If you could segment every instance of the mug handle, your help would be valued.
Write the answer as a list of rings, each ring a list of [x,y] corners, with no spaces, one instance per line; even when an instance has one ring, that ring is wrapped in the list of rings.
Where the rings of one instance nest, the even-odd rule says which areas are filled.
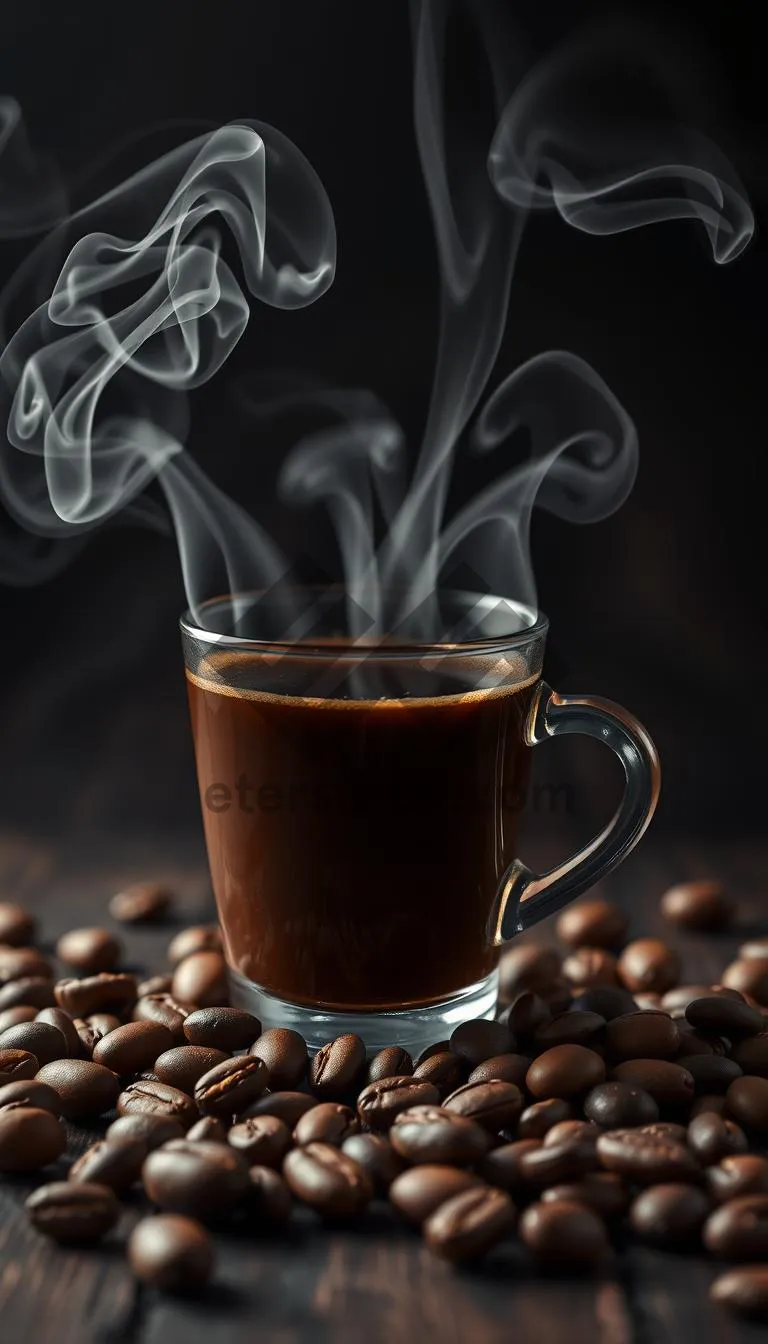
[[[561,734],[577,733],[596,738],[611,747],[621,762],[626,779],[623,799],[610,824],[582,849],[560,865],[538,876],[516,859],[503,875],[492,914],[489,932],[496,947],[560,909],[615,868],[633,848],[646,829],[654,813],[660,790],[660,770],[658,754],[651,738],[638,720],[617,704],[604,699],[582,695],[561,695],[542,682],[538,687],[528,715],[524,740],[531,746]]]

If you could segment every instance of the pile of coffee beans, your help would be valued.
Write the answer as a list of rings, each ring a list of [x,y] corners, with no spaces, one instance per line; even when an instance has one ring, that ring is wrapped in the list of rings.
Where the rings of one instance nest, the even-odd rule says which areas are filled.
[[[328,1042],[311,1058],[303,1038],[290,1029],[266,1029],[247,1012],[228,1006],[226,970],[218,928],[200,925],[175,935],[168,949],[169,972],[142,982],[121,969],[121,939],[107,929],[73,929],[55,948],[68,974],[57,980],[53,961],[34,946],[35,920],[19,906],[0,903],[0,1172],[36,1172],[58,1165],[26,1201],[31,1224],[58,1243],[93,1244],[117,1228],[124,1211],[120,1201],[139,1184],[154,1212],[131,1227],[127,1261],[140,1281],[173,1292],[200,1287],[215,1270],[211,1230],[233,1220],[245,1228],[280,1227],[303,1204],[331,1226],[362,1218],[373,1201],[386,1200],[401,1221],[419,1229],[430,1251],[452,1263],[475,1261],[503,1239],[516,1236],[539,1265],[583,1273],[604,1263],[629,1236],[657,1248],[697,1247],[732,1266],[713,1283],[711,1299],[741,1313],[768,1318],[768,983],[768,939],[748,941],[716,985],[684,983],[679,953],[657,937],[629,941],[626,917],[606,901],[590,899],[568,909],[555,924],[563,952],[528,942],[515,943],[501,958],[498,1019],[465,1022],[414,1059],[396,1043],[369,1058],[362,1040],[350,1034]],[[734,917],[733,904],[717,883],[697,882],[675,887],[661,899],[664,918],[686,929],[721,929]],[[120,893],[109,905],[115,919],[130,922],[161,918],[172,900],[167,888],[147,883]],[[70,1161],[66,1124],[101,1118],[105,1127],[88,1149]]]

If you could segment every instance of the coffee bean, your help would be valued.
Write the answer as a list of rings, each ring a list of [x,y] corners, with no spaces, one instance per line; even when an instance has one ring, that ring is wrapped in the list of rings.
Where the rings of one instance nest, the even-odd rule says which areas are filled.
[[[738,956],[740,960],[753,958],[762,959],[768,959],[768,937],[762,937],[748,940],[739,947]]]
[[[719,1257],[736,1260],[764,1259],[768,1254],[768,1195],[752,1194],[737,1197],[722,1205],[710,1215],[704,1227],[703,1238],[706,1248],[713,1254]]]
[[[655,1059],[632,1059],[617,1065],[612,1072],[612,1080],[627,1082],[641,1088],[650,1094],[659,1105],[683,1106],[690,1104],[694,1091],[694,1080],[690,1072],[679,1064],[667,1060]]]
[[[341,1147],[347,1138],[358,1133],[360,1126],[354,1111],[349,1107],[340,1103],[328,1102],[313,1106],[300,1117],[293,1131],[293,1139],[296,1145],[301,1146],[313,1142],[320,1142],[334,1146]]]
[[[7,1050],[15,1050],[26,1051],[37,1059],[40,1066],[65,1058],[68,1053],[67,1043],[63,1034],[58,1028],[42,1022],[34,1021],[9,1028],[0,1038],[0,1052]]]
[[[524,1110],[521,1115],[518,1126],[518,1135],[520,1139],[542,1139],[553,1126],[572,1117],[572,1109],[568,1102],[558,1097],[554,1097],[535,1103]]]
[[[560,974],[561,959],[558,953],[551,949],[538,946],[534,944],[516,943],[502,953],[499,963],[499,998],[507,1003],[523,990],[539,991],[542,987],[546,989]]]
[[[308,1053],[305,1040],[298,1032],[283,1028],[273,1028],[262,1033],[251,1046],[249,1054],[261,1059],[268,1069],[270,1084],[275,1090],[292,1090],[304,1081],[308,1066]]]
[[[180,931],[171,941],[167,950],[167,958],[170,964],[175,967],[188,957],[197,953],[211,951],[221,952],[223,945],[221,931],[218,925],[200,925],[188,927]]]
[[[227,1137],[229,1143],[249,1165],[278,1167],[292,1145],[290,1132],[283,1121],[273,1116],[260,1116],[239,1122],[231,1128]]]
[[[523,1157],[543,1147],[540,1139],[525,1139],[503,1145],[491,1150],[477,1165],[478,1174],[489,1184],[513,1192],[522,1192],[527,1184],[522,1172]]]
[[[733,1269],[718,1277],[712,1284],[709,1292],[710,1300],[726,1307],[747,1319],[764,1320],[768,1319],[768,1265],[747,1265]]]
[[[708,1196],[699,1188],[690,1184],[670,1182],[651,1186],[642,1191],[633,1202],[629,1214],[630,1225],[637,1236],[648,1243],[661,1247],[675,1247],[697,1241],[711,1208]]]
[[[619,1129],[602,1133],[597,1139],[597,1154],[604,1168],[620,1175],[637,1184],[646,1185],[699,1179],[701,1170],[693,1155],[683,1143],[654,1126],[631,1129]]]
[[[57,1005],[74,1017],[82,1018],[98,1012],[106,1012],[121,1016],[132,1006],[136,998],[136,977],[125,973],[105,973],[79,979],[62,979],[54,987]]]
[[[120,1142],[134,1140],[143,1143],[148,1151],[152,1151],[170,1141],[184,1137],[184,1130],[179,1121],[166,1114],[135,1110],[121,1115],[107,1128],[106,1137],[109,1141]]]
[[[346,1219],[360,1214],[373,1196],[373,1185],[366,1171],[355,1161],[332,1146],[321,1143],[313,1143],[288,1152],[283,1165],[283,1175],[293,1194],[328,1219]]]
[[[192,1096],[200,1078],[216,1066],[230,1059],[229,1055],[222,1050],[207,1047],[187,1045],[188,1046],[173,1046],[157,1056],[154,1065],[154,1071],[158,1079]],[[136,1024],[134,1026],[151,1024]]]
[[[173,1038],[168,1028],[156,1022],[146,1021],[135,1021],[118,1027],[103,1037],[95,1044],[92,1057],[94,1063],[104,1065],[115,1073],[123,1076],[140,1072],[151,1067],[156,1058],[172,1046]]]
[[[174,972],[172,984],[172,993],[175,998],[183,1002],[193,1003],[200,1008],[226,1006],[229,1001],[229,988],[226,963],[222,954],[217,951],[200,951],[191,954],[178,963]]]
[[[133,1008],[133,1021],[153,1021],[165,1026],[171,1033],[175,1041],[181,1044],[185,1043],[185,1022],[191,1011],[190,1006],[181,1002],[171,994],[162,993],[149,995],[138,1000]]]
[[[244,1199],[249,1186],[247,1162],[226,1144],[193,1142],[183,1139],[172,1141],[150,1153],[144,1164],[142,1176],[145,1191],[150,1200],[164,1210],[179,1213],[209,1221],[229,1212]]]
[[[37,1170],[53,1162],[65,1151],[66,1137],[64,1129],[57,1118],[48,1110],[35,1107],[7,1107],[0,1110],[0,1172],[23,1172]]]
[[[17,904],[9,902],[0,902],[0,944],[13,947],[19,947],[32,943],[35,935],[35,919],[25,908]]]
[[[84,1152],[73,1164],[68,1174],[68,1181],[94,1183],[109,1187],[118,1195],[124,1194],[140,1177],[143,1163],[147,1155],[147,1145],[140,1140],[118,1140],[102,1139]]]
[[[363,1075],[366,1063],[366,1051],[364,1043],[357,1035],[343,1035],[321,1047],[311,1061],[310,1074],[310,1087],[320,1099],[339,1100],[352,1091]]]
[[[120,1094],[117,1100],[117,1111],[119,1116],[152,1116],[178,1121],[185,1133],[198,1117],[197,1109],[192,1099],[180,1090],[159,1081],[137,1080],[126,1087]]]
[[[681,1034],[676,1024],[667,1013],[658,1011],[640,1011],[615,1018],[605,1027],[604,1042],[607,1055],[616,1063],[637,1058],[674,1059],[680,1046]]]
[[[423,1165],[406,1170],[396,1177],[390,1186],[389,1195],[390,1202],[402,1217],[412,1224],[420,1225],[440,1206],[456,1195],[472,1188],[482,1188],[483,1183],[478,1176],[468,1171],[450,1166],[432,1165]]]
[[[523,1154],[520,1159],[520,1174],[525,1185],[533,1189],[542,1190],[548,1186],[567,1181],[577,1180],[590,1172],[597,1170],[599,1165],[595,1140],[581,1137],[573,1137],[553,1144],[546,1142],[540,1146]]]
[[[416,1063],[417,1068],[429,1059],[438,1054],[449,1052],[450,1043],[447,1039],[432,1044],[424,1049],[417,1058]]]
[[[558,1203],[563,1201],[584,1206],[590,1209],[602,1218],[610,1219],[622,1216],[629,1206],[631,1197],[629,1189],[621,1177],[612,1172],[591,1171],[575,1181],[564,1182],[550,1187],[541,1193],[540,1198],[543,1203]]]
[[[744,1153],[748,1147],[746,1137],[742,1130],[731,1121],[713,1113],[705,1113],[691,1120],[688,1126],[687,1141],[689,1146],[704,1167],[719,1163],[724,1157],[738,1153]]]
[[[444,1259],[456,1263],[474,1260],[482,1256],[514,1227],[516,1220],[516,1210],[508,1194],[497,1188],[478,1186],[455,1195],[437,1208],[426,1221],[423,1229],[426,1242],[430,1249]]]
[[[434,1055],[417,1066],[413,1073],[414,1080],[431,1084],[437,1089],[440,1098],[445,1097],[465,1081],[467,1074],[467,1065],[463,1059],[449,1050]],[[483,1070],[484,1065],[478,1067]]]
[[[184,1020],[183,1032],[187,1042],[192,1045],[217,1049],[230,1053],[250,1046],[261,1035],[261,1024],[257,1018],[242,1010],[222,1006],[200,1009],[189,1013]]]
[[[768,1194],[768,1159],[757,1154],[744,1153],[725,1157],[719,1163],[708,1168],[706,1174],[707,1183],[714,1199],[719,1203],[724,1203],[732,1199],[749,1194]]]
[[[200,1078],[195,1087],[194,1096],[201,1113],[225,1118],[241,1112],[265,1092],[269,1079],[267,1068],[261,1060],[253,1056],[238,1056],[218,1064]]]
[[[369,1061],[366,1073],[366,1083],[376,1082],[382,1079],[396,1076],[400,1077],[413,1074],[414,1070],[412,1058],[408,1052],[394,1045],[381,1050]]]
[[[490,1057],[513,1049],[515,1044],[508,1027],[500,1022],[483,1019],[478,1019],[461,1023],[453,1032],[450,1039],[450,1050],[465,1062],[470,1069],[474,1068]]]
[[[600,1038],[606,1025],[606,1020],[598,1014],[576,1010],[572,1010],[558,1015],[537,1029],[534,1035],[534,1040],[538,1048],[543,1050],[564,1044],[579,1044],[588,1045],[593,1041]]]
[[[116,893],[109,902],[109,912],[113,918],[122,923],[134,924],[157,921],[167,913],[173,902],[173,894],[170,889],[162,884],[154,882],[137,882]]]
[[[632,992],[653,992],[663,994],[679,982],[681,970],[681,961],[678,953],[661,940],[654,938],[642,938],[628,944],[622,953],[618,965],[618,974],[623,985]]]
[[[528,1207],[521,1217],[519,1231],[521,1239],[536,1258],[544,1264],[563,1268],[586,1269],[593,1267],[605,1254],[609,1246],[603,1222],[591,1209],[582,1204],[563,1202],[539,1202]]]
[[[25,946],[0,946],[0,986],[24,978],[32,978],[53,979],[53,969],[49,960],[36,948]]]
[[[220,1120],[210,1116],[206,1116],[195,1122],[187,1132],[186,1137],[189,1142],[218,1142],[225,1143],[227,1139],[227,1130]]]
[[[96,1034],[99,1040],[102,1039],[118,1028],[121,1024],[120,1019],[113,1014],[105,1013],[96,1013],[88,1016],[86,1020],[88,1025]]]
[[[737,1042],[734,1046],[731,1053],[733,1059],[747,1075],[768,1078],[768,1034],[761,1034]]]
[[[248,1211],[260,1222],[268,1226],[281,1226],[289,1220],[292,1207],[291,1193],[283,1177],[269,1167],[255,1165],[249,1169],[249,1187],[246,1197]]]
[[[521,1054],[508,1053],[503,1055],[492,1056],[474,1069],[467,1080],[470,1084],[490,1082],[496,1080],[515,1084],[520,1089],[524,1088],[526,1075],[531,1062],[530,1058]],[[456,1087],[461,1080],[457,1080]]]
[[[598,1129],[591,1121],[574,1119],[568,1119],[557,1123],[547,1133],[543,1141],[545,1146],[550,1146],[576,1137],[589,1139],[594,1143],[597,1137]]]
[[[172,975],[165,973],[153,975],[137,984],[137,999],[141,999],[148,996],[158,994],[170,994],[172,983]]]
[[[440,1094],[436,1086],[429,1082],[407,1075],[400,1077],[385,1078],[366,1086],[359,1095],[357,1102],[357,1113],[360,1123],[375,1131],[382,1132],[389,1130],[398,1115],[414,1106],[425,1105],[437,1105],[440,1100]]]
[[[517,1123],[524,1105],[521,1090],[513,1084],[495,1080],[485,1083],[467,1083],[445,1098],[444,1107],[448,1111],[475,1121],[488,1131],[495,1133],[513,1126]]]
[[[422,1106],[411,1108],[397,1116],[390,1132],[390,1141],[396,1153],[413,1164],[441,1165],[445,1164],[468,1165],[483,1157],[488,1150],[490,1142],[487,1132],[473,1121],[435,1106]]]
[[[661,1136],[683,1144],[687,1143],[687,1129],[685,1124],[668,1121],[658,1121],[640,1127],[640,1133],[654,1137]]]
[[[768,957],[750,957],[733,962],[727,967],[722,976],[722,985],[750,995],[762,1007],[768,1005]]]
[[[509,1028],[513,1038],[517,1040],[527,1040],[532,1036],[538,1027],[551,1018],[553,1012],[543,998],[531,990],[523,990],[515,995],[511,1002],[500,1013],[498,1020]]]
[[[37,1016],[37,1009],[33,1006],[20,1004],[13,1007],[0,1011],[0,1033],[18,1024],[35,1020]]]
[[[567,908],[558,918],[555,925],[557,937],[569,946],[575,948],[585,946],[612,949],[621,946],[625,939],[629,924],[626,914],[610,902],[596,898],[582,901]]]
[[[759,1010],[751,1007],[745,1001],[722,995],[706,995],[693,1000],[686,1006],[685,1016],[690,1025],[699,1031],[721,1033],[731,1037],[754,1036],[764,1029],[765,1020]]]
[[[301,1117],[318,1104],[316,1098],[298,1092],[284,1091],[282,1092],[268,1093],[251,1103],[238,1114],[238,1119],[241,1120],[260,1115],[273,1115],[283,1120],[291,1131],[293,1130]]]
[[[172,1214],[162,1214],[149,1218],[142,1219],[134,1228],[129,1238],[127,1252],[132,1272],[140,1281],[161,1291],[171,1293],[198,1292],[211,1278],[215,1264],[215,1253],[210,1239],[204,1228],[196,1220]]]
[[[730,923],[735,912],[735,904],[719,882],[709,880],[698,880],[675,885],[665,892],[660,903],[661,913],[666,919],[680,927],[695,931],[712,931],[724,928]]]
[[[526,1078],[527,1089],[538,1099],[561,1098],[566,1099],[584,1092],[605,1081],[605,1063],[599,1055],[583,1046],[576,1044],[563,1044],[547,1050],[532,1063]]]
[[[562,966],[562,973],[569,984],[579,989],[584,989],[602,985],[614,985],[618,983],[617,960],[613,953],[601,948],[584,946],[574,949],[565,959]]]
[[[97,1242],[116,1225],[120,1214],[120,1206],[113,1191],[106,1186],[90,1183],[55,1182],[38,1188],[28,1198],[25,1205],[30,1221],[37,1231],[61,1244]]]
[[[357,1162],[369,1176],[376,1191],[385,1194],[398,1175],[403,1171],[404,1163],[387,1140],[381,1135],[365,1133],[353,1133],[341,1144],[342,1152]]]
[[[727,1089],[726,1098],[728,1112],[736,1121],[747,1129],[762,1134],[768,1131],[768,1079],[746,1075],[734,1080]]]
[[[58,1095],[50,1086],[35,1079],[5,1083],[0,1089],[0,1109],[24,1107],[46,1110],[58,1117],[60,1113],[60,1104]]]
[[[649,1093],[640,1087],[627,1082],[612,1081],[601,1084],[589,1093],[583,1102],[584,1114],[597,1125],[606,1130],[627,1128],[653,1123],[659,1119],[659,1109],[657,1103]]]
[[[715,1054],[707,1055],[698,1054],[687,1056],[679,1056],[676,1062],[682,1068],[686,1069],[693,1076],[695,1089],[698,1094],[713,1094],[725,1092],[732,1082],[742,1074],[741,1068],[732,1060]]]
[[[0,1086],[13,1081],[32,1079],[36,1076],[39,1066],[37,1058],[26,1049],[0,1049]]]
[[[95,1117],[111,1110],[116,1103],[120,1089],[120,1083],[115,1073],[103,1066],[90,1061],[74,1059],[61,1059],[46,1065],[38,1071],[37,1079],[51,1086],[58,1094],[62,1116],[71,1120]]]
[[[65,1040],[68,1057],[80,1057],[82,1053],[81,1041],[71,1016],[58,1007],[48,1006],[37,1012],[35,1021],[55,1027],[60,1031]]]
[[[83,928],[70,931],[59,939],[56,946],[56,955],[62,961],[86,975],[93,975],[103,972],[112,971],[120,959],[121,949],[119,942],[108,930],[101,928]]]
[[[573,997],[571,1007],[578,1011],[594,1012],[609,1021],[616,1017],[636,1010],[635,1000],[629,991],[619,985],[599,985],[584,990]]]
[[[648,992],[637,992],[634,997],[635,1010],[645,1011],[662,1011],[661,1003],[662,997],[660,994]]]
[[[26,976],[9,982],[0,988],[0,1011],[5,1012],[10,1009],[22,1007],[33,1007],[39,1009],[52,1006],[56,1003],[53,980],[47,977],[33,976]]]

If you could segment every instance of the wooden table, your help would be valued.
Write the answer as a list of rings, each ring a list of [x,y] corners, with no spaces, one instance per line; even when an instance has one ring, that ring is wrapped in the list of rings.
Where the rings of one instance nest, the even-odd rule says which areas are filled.
[[[448,1344],[542,1344],[562,1340],[607,1344],[708,1344],[757,1340],[761,1328],[736,1321],[707,1304],[707,1289],[716,1268],[700,1256],[663,1254],[633,1246],[619,1254],[598,1276],[571,1279],[541,1278],[515,1243],[499,1246],[478,1269],[457,1272],[431,1257],[416,1235],[397,1225],[384,1208],[375,1207],[358,1229],[328,1233],[309,1214],[298,1218],[286,1234],[218,1235],[219,1267],[214,1286],[194,1302],[165,1299],[135,1284],[124,1263],[124,1238],[142,1205],[137,1196],[117,1230],[100,1249],[76,1252],[56,1249],[28,1227],[22,1205],[31,1180],[4,1178],[0,1183],[0,1342],[50,1344],[246,1344],[258,1339],[283,1344],[421,1344],[433,1339]],[[66,927],[109,921],[105,906],[109,895],[128,879],[150,876],[170,880],[180,892],[178,917],[162,929],[126,930],[127,962],[149,972],[164,968],[164,949],[176,926],[212,916],[204,858],[199,839],[114,840],[82,831],[54,844],[14,834],[0,837],[0,897],[21,899],[38,911],[47,950]],[[766,930],[764,892],[768,844],[748,841],[696,844],[651,836],[607,886],[607,893],[632,911],[634,932],[662,931],[657,909],[659,893],[673,880],[702,874],[723,876],[741,899],[740,927],[729,937],[673,936],[685,955],[685,979],[715,981],[743,935]],[[94,1135],[73,1130],[73,1143],[81,1149]],[[540,938],[551,939],[551,928],[542,925]]]

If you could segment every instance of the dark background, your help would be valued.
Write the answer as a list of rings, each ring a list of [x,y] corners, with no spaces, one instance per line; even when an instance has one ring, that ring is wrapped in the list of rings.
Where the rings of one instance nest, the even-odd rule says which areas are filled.
[[[510,327],[499,370],[550,346],[568,349],[592,362],[637,422],[642,463],[635,490],[620,514],[581,530],[545,516],[535,523],[534,549],[541,604],[553,621],[549,676],[564,690],[587,690],[623,701],[644,720],[659,744],[666,779],[658,826],[694,833],[762,828],[767,724],[760,707],[768,663],[763,594],[764,317],[765,107],[761,97],[761,3],[609,6],[568,1],[539,7],[522,0],[512,8],[533,60],[583,21],[603,15],[655,18],[664,55],[697,90],[697,116],[731,159],[747,189],[759,224],[756,242],[733,266],[715,267],[693,225],[676,224],[612,238],[590,238],[551,218],[533,221],[526,236],[513,287]],[[123,18],[89,0],[70,6],[11,0],[2,13],[0,92],[20,99],[34,145],[54,153],[70,175],[138,128],[177,118],[221,122],[248,115],[273,123],[297,143],[320,174],[335,209],[339,239],[338,273],[332,292],[304,313],[259,315],[230,368],[195,399],[191,448],[224,486],[265,503],[280,447],[234,415],[230,378],[264,364],[307,366],[339,384],[370,386],[394,409],[415,441],[423,422],[436,343],[437,293],[434,248],[412,131],[410,35],[406,0],[374,5],[347,0],[161,5],[139,0]],[[176,619],[185,602],[173,542],[147,532],[113,525],[93,538],[62,575],[41,587],[0,589],[3,651],[0,666],[0,825],[43,831],[77,828],[82,808],[104,832],[190,829],[199,826]],[[580,811],[602,810],[604,799],[587,745],[572,757],[545,765],[545,778],[576,770]],[[0,281],[6,280],[25,248],[0,243]]]

